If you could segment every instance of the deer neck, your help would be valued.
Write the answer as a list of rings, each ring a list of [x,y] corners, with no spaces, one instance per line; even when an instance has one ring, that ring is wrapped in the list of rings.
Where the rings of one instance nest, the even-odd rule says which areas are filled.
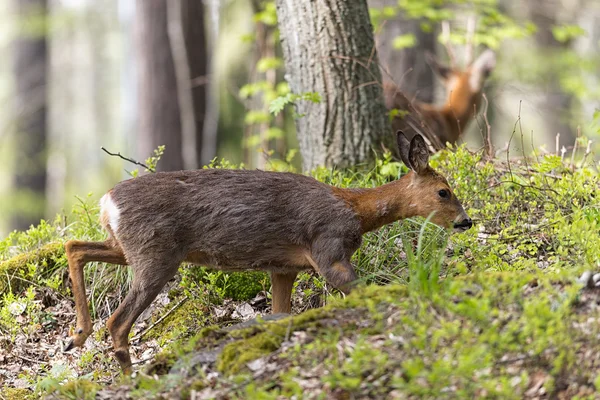
[[[467,124],[475,113],[478,102],[480,96],[480,92],[473,92],[470,85],[469,78],[470,74],[463,74],[462,76],[454,78],[454,82],[450,82],[446,103],[441,107],[440,111],[448,123],[452,132],[452,136],[457,140],[464,130]]]
[[[344,200],[349,207],[353,209],[360,221],[363,234],[370,231],[377,229],[389,223],[416,215],[417,206],[409,194],[413,183],[413,176],[414,172],[411,172],[396,181],[374,188],[348,189],[334,188],[334,194]]]
[[[475,112],[481,96],[481,92],[473,92],[470,87],[469,78],[469,74],[458,77],[456,77],[449,83],[448,95],[444,104],[439,106],[423,103],[419,104],[419,108],[426,119],[434,119],[438,122],[435,126],[439,126],[443,120],[444,132],[439,132],[444,142],[456,143]]]

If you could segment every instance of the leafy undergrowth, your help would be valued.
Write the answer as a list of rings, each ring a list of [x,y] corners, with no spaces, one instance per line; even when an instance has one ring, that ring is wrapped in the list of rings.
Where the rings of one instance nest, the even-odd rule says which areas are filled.
[[[269,312],[269,278],[263,274],[224,274],[199,267],[183,268],[137,322],[130,338],[138,375],[123,380],[111,355],[105,322],[124,296],[131,279],[129,268],[93,263],[86,265],[87,286],[95,327],[84,348],[65,354],[59,348],[74,323],[74,307],[62,243],[69,239],[102,240],[93,198],[83,199],[73,213],[22,232],[15,232],[0,243],[0,370],[0,399],[49,395],[58,398],[148,398],[154,396],[208,398],[285,398],[292,396],[311,398],[424,398],[570,398],[577,395],[593,397],[600,380],[598,321],[599,288],[582,289],[575,279],[585,270],[600,272],[600,219],[597,166],[571,167],[555,155],[547,155],[525,162],[486,162],[461,147],[455,152],[442,152],[431,163],[446,176],[476,225],[465,233],[450,235],[421,221],[398,222],[366,236],[353,261],[362,280],[369,286],[343,300],[316,274],[303,274],[294,287],[293,318],[244,328],[222,328]],[[371,170],[316,170],[315,178],[342,187],[372,187],[393,180],[406,169],[386,156]]]
[[[435,295],[427,296],[410,291],[404,285],[390,285],[384,288],[371,286],[327,306],[274,322],[264,322],[237,330],[207,329],[185,344],[169,347],[147,371],[129,382],[99,391],[100,398],[192,397],[196,399],[225,398],[367,398],[532,398],[570,398],[576,395],[592,397],[600,380],[600,324],[591,315],[598,316],[600,289],[584,289],[568,275],[490,273],[474,275],[468,278],[445,281]]]

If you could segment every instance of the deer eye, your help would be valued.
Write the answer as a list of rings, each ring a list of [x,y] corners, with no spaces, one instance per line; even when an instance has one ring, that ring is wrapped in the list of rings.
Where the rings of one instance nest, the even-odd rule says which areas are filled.
[[[447,190],[443,189],[441,190],[439,190],[438,195],[442,198],[448,198],[449,196],[449,192]]]

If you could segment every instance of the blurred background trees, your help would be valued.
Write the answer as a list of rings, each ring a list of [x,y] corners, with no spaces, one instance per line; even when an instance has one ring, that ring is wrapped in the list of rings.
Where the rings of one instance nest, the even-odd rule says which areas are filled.
[[[295,97],[287,83],[274,0],[177,0],[51,0],[15,0],[0,3],[0,53],[7,62],[0,65],[0,159],[0,232],[21,228],[70,207],[78,201],[75,196],[100,195],[135,167],[100,151],[100,146],[143,161],[159,144],[167,145],[159,169],[190,168],[204,164],[217,155],[250,168],[302,169],[294,123],[311,99]],[[476,45],[494,48],[499,62],[485,90],[490,103],[488,114],[496,147],[502,149],[514,133],[510,154],[531,154],[534,148],[555,152],[556,133],[560,133],[560,146],[573,147],[578,132],[598,141],[600,118],[600,4],[592,0],[557,1],[475,0],[470,2],[425,0],[368,0],[383,79],[395,81],[410,99],[439,102],[446,94],[424,61],[426,49],[443,59],[448,57],[440,41],[441,21],[450,21],[452,41],[459,55],[463,48],[467,17],[477,17]],[[466,140],[470,149],[481,147],[482,119],[471,124]]]
[[[45,215],[46,170],[47,122],[48,94],[47,87],[48,57],[47,34],[47,0],[14,0],[17,18],[23,22],[17,26],[17,34],[13,44],[13,62],[14,96],[13,102],[14,132],[19,146],[14,154],[13,169],[13,185],[16,195],[13,201],[14,207],[10,220],[12,226],[16,229],[27,229],[32,221],[39,221]]]

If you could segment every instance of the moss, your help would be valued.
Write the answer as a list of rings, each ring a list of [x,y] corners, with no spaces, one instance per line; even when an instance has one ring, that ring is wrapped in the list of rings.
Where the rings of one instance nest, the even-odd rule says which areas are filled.
[[[269,285],[269,277],[267,273],[256,271],[232,272],[215,271],[203,266],[189,265],[183,271],[184,280],[188,279],[192,282],[201,282],[212,287],[220,296],[238,301],[246,301],[255,297],[260,291],[268,289]]]
[[[65,383],[57,386],[52,394],[55,398],[64,399],[91,400],[95,399],[96,393],[101,387],[100,385],[89,380],[85,379],[76,379],[68,381]]]
[[[4,292],[10,288],[14,293],[18,292],[29,284],[22,279],[30,280],[35,275],[47,275],[47,272],[53,271],[59,264],[66,266],[66,262],[64,248],[64,244],[59,242],[54,242],[45,245],[36,250],[18,255],[4,262],[0,263],[0,276],[4,277],[0,281],[0,293]],[[32,265],[37,268],[31,268]]]
[[[259,292],[268,288],[269,286],[269,276],[263,272],[234,272],[232,273],[227,273],[227,285],[225,286],[224,297],[239,301],[246,301],[255,297]]]
[[[212,335],[220,330],[219,326],[217,325],[212,325],[201,329],[196,336],[197,339],[201,339],[206,338]]]
[[[279,348],[285,337],[275,332],[267,331],[247,339],[230,343],[225,346],[217,362],[217,368],[220,372],[228,374],[234,374],[238,372],[244,367],[246,363],[271,353]]]
[[[318,323],[318,321],[331,315],[328,309],[313,309],[297,316],[289,317],[279,321],[267,323],[243,329],[231,331],[229,337],[241,339],[227,344],[223,349],[217,360],[217,369],[221,372],[229,375],[234,374],[243,369],[246,363],[271,353],[279,348],[281,344],[290,333],[297,330],[304,330]]]
[[[35,398],[34,394],[30,390],[6,387],[0,390],[0,398],[4,398],[12,400],[27,400]]]
[[[204,302],[199,300],[192,299],[185,302],[175,310],[171,312],[168,316],[152,329],[144,336],[148,338],[161,339],[170,339],[182,336],[189,336],[192,332],[196,332],[206,322],[209,311]],[[171,306],[167,306],[164,312],[168,312]],[[158,315],[156,320],[162,316]]]

